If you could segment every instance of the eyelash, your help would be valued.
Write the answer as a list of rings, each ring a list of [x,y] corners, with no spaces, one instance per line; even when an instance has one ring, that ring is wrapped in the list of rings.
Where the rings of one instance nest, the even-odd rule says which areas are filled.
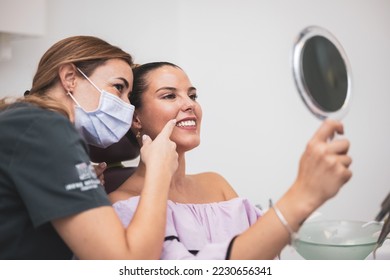
[[[164,94],[163,99],[173,99],[177,96],[173,93],[170,93],[165,95]]]
[[[176,98],[176,94],[172,93],[166,95],[165,96],[164,94],[163,99],[172,99]],[[196,94],[190,94],[189,97],[194,101],[196,101],[198,99],[198,95]]]
[[[192,100],[196,101],[198,99],[198,95],[195,93],[196,94],[192,94],[189,96]]]
[[[120,92],[122,92],[124,88],[124,85],[120,84],[114,84],[113,86]]]

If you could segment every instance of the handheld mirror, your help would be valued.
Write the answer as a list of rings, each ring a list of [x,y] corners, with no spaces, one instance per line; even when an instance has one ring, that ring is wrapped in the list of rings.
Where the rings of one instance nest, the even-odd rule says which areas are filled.
[[[340,44],[337,40],[329,31],[317,26],[311,26],[304,29],[299,35],[293,49],[293,71],[295,82],[301,97],[308,108],[315,116],[321,119],[330,118],[341,120],[348,110],[348,106],[351,98],[351,68],[345,52]]]

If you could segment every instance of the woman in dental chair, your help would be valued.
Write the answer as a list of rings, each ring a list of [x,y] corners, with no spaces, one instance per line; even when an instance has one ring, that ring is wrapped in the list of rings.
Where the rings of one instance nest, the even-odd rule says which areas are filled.
[[[343,133],[342,123],[328,120],[324,122],[309,142],[305,151],[301,157],[299,171],[295,182],[270,210],[263,214],[246,199],[240,197],[221,175],[211,172],[189,175],[185,172],[185,153],[200,145],[200,132],[202,117],[201,107],[197,100],[197,91],[184,71],[176,65],[165,62],[156,62],[142,65],[134,69],[134,82],[130,100],[135,109],[131,130],[139,140],[145,134],[154,139],[169,120],[176,119],[176,125],[170,138],[177,146],[176,150],[179,157],[179,166],[173,176],[170,186],[168,197],[167,225],[161,259],[275,259],[283,248],[294,239],[294,234],[306,218],[321,205],[336,194],[352,175],[349,169],[352,160],[347,154],[349,147],[349,141],[345,139],[333,141],[326,141],[335,133]],[[135,172],[123,185],[109,195],[113,205],[126,227],[132,219],[140,200],[140,195],[146,183],[144,162],[140,162]]]

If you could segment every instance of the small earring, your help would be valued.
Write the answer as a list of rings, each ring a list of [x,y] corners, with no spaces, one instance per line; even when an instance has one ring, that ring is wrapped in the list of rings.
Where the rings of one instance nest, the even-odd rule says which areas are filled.
[[[141,138],[141,134],[139,130],[136,135],[136,138]]]

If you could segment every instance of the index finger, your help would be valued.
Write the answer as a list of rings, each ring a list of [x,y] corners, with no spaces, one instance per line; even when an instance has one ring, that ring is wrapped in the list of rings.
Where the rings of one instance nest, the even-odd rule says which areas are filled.
[[[176,124],[176,119],[171,119],[173,120],[168,121],[166,125],[164,127],[160,133],[157,137],[159,137],[160,136],[169,138],[171,135],[174,128]]]
[[[319,140],[326,141],[332,138],[333,138],[334,134],[336,133],[343,134],[344,132],[343,126],[341,122],[334,120],[327,119],[324,122],[318,130],[314,137],[318,139]]]

